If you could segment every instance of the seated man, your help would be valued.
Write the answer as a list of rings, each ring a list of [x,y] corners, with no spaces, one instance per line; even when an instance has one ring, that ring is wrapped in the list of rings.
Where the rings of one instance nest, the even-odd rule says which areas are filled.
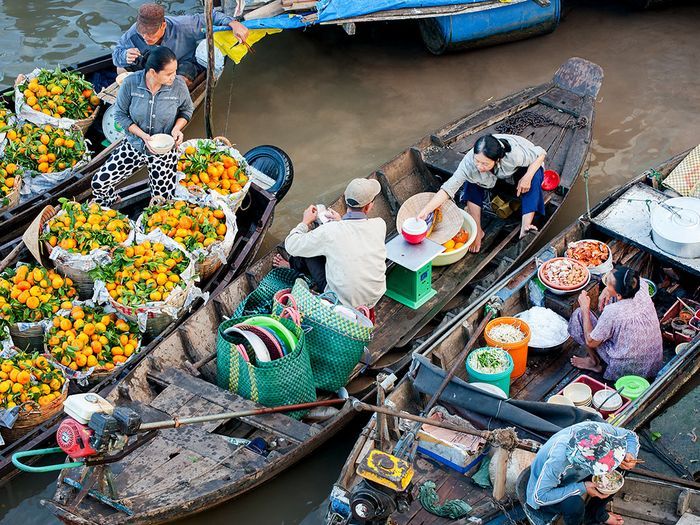
[[[136,23],[120,38],[112,54],[113,62],[118,72],[143,70],[146,55],[155,45],[169,47],[175,54],[178,64],[177,73],[185,78],[188,85],[205,69],[196,62],[195,53],[198,44],[205,36],[205,19],[203,14],[179,16],[166,16],[163,6],[152,3],[142,5],[139,9]],[[229,25],[240,42],[245,42],[249,30],[238,21],[215,10],[213,16],[214,25]]]
[[[359,178],[351,181],[345,190],[346,214],[342,217],[336,212],[330,211],[330,221],[312,230],[310,226],[317,220],[318,212],[315,206],[309,206],[304,212],[302,221],[290,232],[285,241],[285,248],[291,257],[289,262],[276,255],[275,265],[292,268],[310,275],[317,291],[333,291],[343,305],[354,307],[365,306],[372,308],[386,291],[386,250],[385,246],[386,224],[382,218],[368,218],[375,198],[381,190],[379,181]]]

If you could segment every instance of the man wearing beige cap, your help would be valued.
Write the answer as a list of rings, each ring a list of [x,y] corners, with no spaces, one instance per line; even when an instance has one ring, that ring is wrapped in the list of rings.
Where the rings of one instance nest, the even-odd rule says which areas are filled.
[[[291,257],[288,263],[280,256],[275,257],[275,266],[288,266],[311,276],[317,291],[333,291],[342,304],[353,307],[366,306],[372,308],[386,291],[386,250],[385,246],[386,224],[382,218],[367,218],[373,206],[373,201],[382,188],[377,180],[358,178],[349,183],[345,191],[346,213],[343,217],[333,210],[326,212],[328,221],[313,229],[309,229],[319,218],[316,206],[309,206],[304,212],[302,222],[292,229],[285,241],[285,248]]]
[[[169,47],[175,54],[178,62],[177,73],[185,78],[189,85],[204,68],[197,63],[195,54],[198,43],[204,38],[205,19],[203,14],[180,16],[167,16],[162,6],[154,3],[145,3],[139,9],[136,22],[119,40],[112,54],[114,64],[118,72],[127,71],[136,71],[142,69],[147,54],[155,46]],[[215,10],[213,16],[214,25],[223,26],[230,26],[235,36],[242,42],[247,38],[248,30],[243,24]]]

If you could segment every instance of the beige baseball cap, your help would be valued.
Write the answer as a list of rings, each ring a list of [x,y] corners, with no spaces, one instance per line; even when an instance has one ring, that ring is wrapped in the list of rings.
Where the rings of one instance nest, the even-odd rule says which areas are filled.
[[[376,179],[356,178],[351,181],[346,188],[345,193],[345,200],[346,204],[352,207],[363,207],[372,202],[381,190],[381,185]]]

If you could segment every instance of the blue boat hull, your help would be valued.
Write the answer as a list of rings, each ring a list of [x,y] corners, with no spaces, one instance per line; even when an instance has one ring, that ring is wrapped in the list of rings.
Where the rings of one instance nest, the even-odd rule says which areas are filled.
[[[429,51],[435,54],[441,54],[449,50],[479,47],[524,39],[552,32],[558,26],[561,10],[561,0],[551,0],[549,7],[542,7],[532,0],[523,2],[510,4],[505,3],[495,8],[470,13],[425,19],[420,21],[421,34]]]

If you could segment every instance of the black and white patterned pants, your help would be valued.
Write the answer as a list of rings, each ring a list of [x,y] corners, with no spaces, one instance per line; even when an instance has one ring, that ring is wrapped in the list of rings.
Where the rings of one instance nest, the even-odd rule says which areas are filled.
[[[175,170],[177,163],[177,153],[176,149],[165,155],[157,155],[139,152],[124,139],[101,168],[93,176],[91,185],[95,199],[101,206],[111,206],[116,200],[116,194],[115,190],[118,184],[131,176],[137,170],[147,164],[151,191],[153,196],[160,196],[166,199],[172,198],[173,192],[176,186]]]

